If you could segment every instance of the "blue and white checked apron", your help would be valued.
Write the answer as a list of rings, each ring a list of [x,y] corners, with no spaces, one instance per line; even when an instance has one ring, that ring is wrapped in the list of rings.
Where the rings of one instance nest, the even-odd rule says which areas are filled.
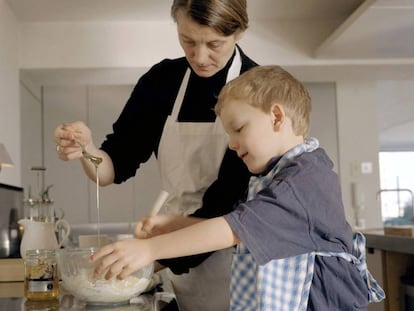
[[[353,241],[353,252],[356,256],[343,252],[339,253],[329,252],[314,252],[277,260],[273,260],[262,266],[257,265],[253,257],[242,243],[238,245],[237,250],[233,257],[230,289],[231,295],[230,310],[257,311],[302,311],[307,309],[309,294],[313,277],[315,256],[331,256],[340,257],[355,264],[366,283],[369,290],[369,302],[378,302],[385,298],[385,293],[367,269],[365,258],[365,237],[360,233],[355,233]],[[251,200],[255,195],[272,181],[274,175],[294,157],[304,152],[311,152],[320,146],[316,138],[307,138],[305,143],[295,147],[286,153],[280,160],[273,170],[263,177],[251,177],[247,201]]]

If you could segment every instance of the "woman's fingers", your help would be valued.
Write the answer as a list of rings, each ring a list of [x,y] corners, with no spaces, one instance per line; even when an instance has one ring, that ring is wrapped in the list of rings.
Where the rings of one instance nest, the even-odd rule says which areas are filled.
[[[64,123],[57,126],[54,132],[54,139],[56,146],[56,151],[60,159],[66,161],[76,159],[82,157],[82,150],[79,142],[91,142],[91,138],[90,131],[83,122],[79,122],[68,123]]]

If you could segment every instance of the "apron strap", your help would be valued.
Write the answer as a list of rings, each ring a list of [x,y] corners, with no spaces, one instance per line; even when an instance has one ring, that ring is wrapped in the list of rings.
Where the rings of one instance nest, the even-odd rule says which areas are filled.
[[[171,116],[173,120],[178,121],[178,116],[185,94],[191,72],[190,68],[187,68],[186,72],[183,79],[178,93],[175,102]],[[226,83],[235,78],[239,76],[242,64],[239,50],[236,45],[235,51],[235,55],[226,77]]]
[[[182,81],[179,91],[177,95],[173,109],[171,116],[172,116],[172,120],[177,121],[178,121],[178,116],[183,100],[186,90],[190,75],[191,71],[188,67]]]
[[[354,233],[353,242],[353,248],[352,252],[356,254],[354,255],[344,252],[315,252],[316,255],[322,256],[335,257],[339,257],[353,263],[359,271],[361,276],[365,282],[368,288],[369,296],[369,302],[378,302],[382,301],[385,297],[385,293],[378,283],[371,274],[368,269],[366,261],[366,254],[365,250],[366,240],[365,236],[360,232]]]

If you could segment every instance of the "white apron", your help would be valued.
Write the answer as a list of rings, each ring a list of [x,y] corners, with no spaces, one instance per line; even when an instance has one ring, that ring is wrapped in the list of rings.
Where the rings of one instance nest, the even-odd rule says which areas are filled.
[[[170,194],[165,206],[166,212],[179,215],[187,215],[191,214],[201,207],[203,194],[216,178],[225,152],[228,145],[228,139],[218,117],[214,123],[186,122],[177,122],[178,115],[183,101],[191,70],[187,69],[174,105],[172,113],[166,120],[158,151],[158,160],[160,171],[162,188]],[[223,311],[229,309],[229,290],[232,249],[217,251],[197,267],[190,270],[188,274],[179,275],[169,274],[180,311],[198,310],[203,311]],[[227,76],[226,83],[240,74],[241,60],[238,48]]]

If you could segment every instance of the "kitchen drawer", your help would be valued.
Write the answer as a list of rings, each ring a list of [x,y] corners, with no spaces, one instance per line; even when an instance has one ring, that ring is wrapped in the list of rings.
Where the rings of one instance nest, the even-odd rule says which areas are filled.
[[[13,298],[24,297],[24,282],[0,282],[0,298]],[[0,308],[1,310],[1,305]]]
[[[414,226],[412,225],[402,225],[398,226],[388,226],[384,227],[384,233],[387,235],[401,236],[410,237],[414,237]]]
[[[12,259],[7,258],[3,259],[0,259],[0,282],[9,282],[24,281],[24,263],[23,259],[19,258],[14,258]]]

